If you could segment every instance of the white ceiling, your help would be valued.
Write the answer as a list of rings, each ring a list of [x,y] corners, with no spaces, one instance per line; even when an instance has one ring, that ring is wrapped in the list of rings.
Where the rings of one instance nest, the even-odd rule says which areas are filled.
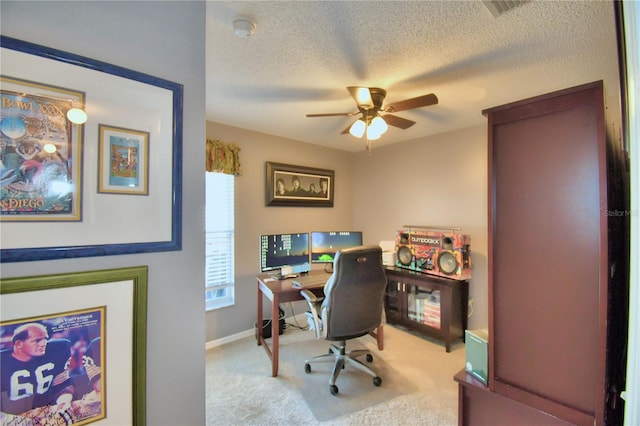
[[[606,90],[615,100],[619,91],[613,5],[610,1],[534,1],[525,3],[497,17],[493,16],[480,0],[460,1],[208,1],[207,6],[207,83],[206,105],[207,120],[300,141],[355,152],[365,150],[365,141],[341,133],[356,117],[306,118],[307,113],[356,112],[357,108],[346,86],[376,86],[387,90],[386,104],[434,92],[440,98],[437,105],[395,113],[400,117],[416,121],[415,125],[405,130],[392,127],[373,146],[399,142],[485,123],[484,109],[597,80],[604,80]],[[258,29],[251,38],[237,38],[231,26],[235,15],[246,15],[255,21]]]

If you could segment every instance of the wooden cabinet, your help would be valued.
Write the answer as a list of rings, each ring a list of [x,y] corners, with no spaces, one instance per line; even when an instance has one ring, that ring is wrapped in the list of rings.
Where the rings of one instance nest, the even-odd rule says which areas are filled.
[[[462,369],[454,378],[459,385],[459,408],[458,417],[460,426],[484,425],[497,426],[566,426],[571,424],[540,410],[488,390],[484,385]]]
[[[473,413],[474,398],[491,399],[495,410],[507,410],[514,402],[571,424],[613,424],[622,402],[616,392],[623,384],[611,382],[620,368],[622,336],[608,331],[612,306],[624,306],[624,259],[616,256],[610,238],[615,229],[624,229],[623,224],[611,216],[614,207],[610,202],[612,189],[624,187],[612,171],[619,168],[611,154],[617,148],[606,141],[602,81],[487,110],[489,142],[489,351],[489,387],[483,395],[468,389],[461,398],[461,412]]]
[[[387,267],[386,272],[388,283],[385,299],[385,305],[386,321],[391,324],[398,324],[410,329],[443,341],[447,352],[449,352],[453,341],[459,338],[464,338],[464,334],[467,324],[468,300],[468,282],[449,279],[395,267]]]

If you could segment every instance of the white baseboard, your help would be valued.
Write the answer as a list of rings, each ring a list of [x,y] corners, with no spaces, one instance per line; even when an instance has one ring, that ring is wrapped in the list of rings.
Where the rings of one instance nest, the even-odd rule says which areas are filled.
[[[247,337],[255,335],[255,329],[251,328],[253,329],[248,330],[228,336],[218,339],[211,341],[206,342],[205,346],[205,350],[207,350],[224,344],[233,342],[241,339]]]
[[[206,342],[205,345],[205,350],[208,350],[224,344],[233,342],[249,336],[255,336],[255,327],[232,335]],[[306,318],[303,312],[295,316],[295,319],[300,324],[306,325]],[[294,317],[287,317],[287,319],[293,319]]]

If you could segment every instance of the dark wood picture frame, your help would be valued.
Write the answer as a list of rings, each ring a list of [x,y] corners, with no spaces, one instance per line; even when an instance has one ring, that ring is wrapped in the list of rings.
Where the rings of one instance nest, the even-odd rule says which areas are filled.
[[[324,169],[272,162],[266,162],[266,185],[265,194],[267,206],[315,207],[333,207],[335,182],[333,170]]]

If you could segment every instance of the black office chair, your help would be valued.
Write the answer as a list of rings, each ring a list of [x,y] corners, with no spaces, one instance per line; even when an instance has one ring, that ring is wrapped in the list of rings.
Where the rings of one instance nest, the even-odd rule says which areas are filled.
[[[382,252],[380,246],[362,246],[338,251],[334,260],[334,269],[324,288],[324,297],[318,297],[307,290],[301,290],[301,295],[308,301],[310,312],[306,312],[309,327],[315,331],[316,340],[321,338],[337,342],[330,345],[330,352],[305,360],[305,372],[310,374],[312,362],[335,362],[330,382],[330,392],[335,396],[338,392],[338,388],[335,384],[338,375],[345,366],[352,366],[372,376],[374,386],[381,386],[382,380],[376,372],[357,359],[365,354],[367,362],[372,362],[373,356],[369,350],[356,350],[346,353],[346,341],[365,335],[378,327],[383,322],[383,299],[387,282],[382,262]]]

